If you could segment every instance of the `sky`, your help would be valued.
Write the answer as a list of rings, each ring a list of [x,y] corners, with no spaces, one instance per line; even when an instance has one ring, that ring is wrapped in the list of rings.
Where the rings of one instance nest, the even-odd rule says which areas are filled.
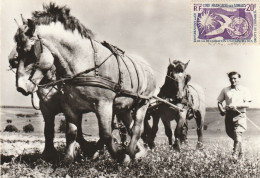
[[[71,14],[79,19],[84,25],[92,30],[99,41],[106,41],[120,48],[128,53],[136,54],[146,59],[155,72],[157,81],[157,87],[161,87],[164,82],[164,80],[169,62],[169,58],[180,60],[184,62],[190,61],[186,71],[192,76],[191,81],[200,85],[205,89],[206,103],[206,107],[216,107],[217,98],[222,88],[230,85],[226,74],[231,71],[238,71],[242,76],[241,81],[241,85],[248,87],[251,93],[253,100],[251,107],[260,107],[260,81],[258,77],[260,76],[260,46],[248,45],[234,45],[230,46],[222,45],[194,45],[191,40],[192,26],[192,21],[190,5],[190,1],[184,0],[125,0],[123,1],[117,0],[57,0],[51,2],[55,2],[59,5],[65,5],[71,9]],[[17,26],[14,20],[15,19],[21,24],[20,13],[26,18],[30,18],[33,11],[42,9],[43,2],[47,4],[51,1],[35,0],[0,0],[1,4],[1,67],[0,80],[1,84],[0,91],[1,91],[0,100],[1,105],[16,106],[31,106],[31,98],[16,91],[15,82],[15,74],[11,71],[9,71],[8,56],[15,44],[13,39]]]

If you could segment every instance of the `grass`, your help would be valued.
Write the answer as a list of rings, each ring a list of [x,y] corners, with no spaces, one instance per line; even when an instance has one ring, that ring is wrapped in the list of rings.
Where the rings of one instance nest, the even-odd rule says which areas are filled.
[[[3,109],[1,119],[1,131],[8,124],[5,120],[11,119],[13,125],[17,126],[20,131],[23,125],[31,123],[35,128],[34,133],[23,133],[25,132],[13,133],[1,132],[0,136],[1,146],[1,177],[72,177],[170,177],[259,177],[260,173],[260,147],[259,132],[253,126],[248,123],[249,128],[243,137],[243,146],[245,155],[244,160],[234,161],[231,156],[233,142],[226,135],[224,129],[224,119],[220,117],[217,112],[207,112],[206,121],[208,128],[204,133],[205,139],[204,150],[195,150],[197,135],[196,137],[195,121],[191,120],[189,124],[188,141],[188,145],[183,145],[180,154],[169,148],[162,124],[160,123],[156,141],[156,147],[152,150],[148,150],[146,157],[140,160],[135,160],[127,164],[120,164],[113,160],[107,151],[94,160],[79,156],[76,162],[69,164],[63,162],[63,155],[65,148],[65,134],[58,132],[60,121],[64,118],[60,114],[55,121],[55,137],[54,141],[59,155],[56,163],[47,162],[41,158],[41,153],[44,148],[43,128],[44,124],[42,117],[37,114],[30,118],[30,122],[27,117],[17,117],[17,114],[21,113],[25,115],[30,115],[35,112],[34,110],[21,108],[17,110],[12,108]],[[92,115],[85,115],[83,121],[83,132],[90,135],[85,138],[90,141],[97,140],[98,132],[97,122]],[[259,120],[260,110],[247,113],[249,117],[259,124]],[[172,123],[174,128],[175,122]]]
[[[156,142],[156,147],[152,150],[148,150],[146,157],[140,160],[135,160],[127,164],[120,164],[111,158],[107,151],[96,159],[94,160],[85,158],[81,156],[78,157],[77,161],[71,164],[66,164],[60,161],[55,164],[47,162],[41,159],[40,150],[36,147],[30,151],[20,153],[15,155],[7,156],[2,155],[2,162],[5,158],[5,163],[1,165],[1,177],[19,177],[23,176],[42,177],[63,177],[67,176],[80,177],[97,177],[101,176],[108,177],[256,177],[260,175],[259,144],[255,143],[251,138],[244,141],[245,156],[244,160],[234,161],[231,156],[232,142],[227,138],[222,138],[220,141],[213,138],[207,138],[205,141],[205,145],[203,150],[195,150],[196,140],[191,138],[188,145],[183,145],[180,153],[176,152],[170,148],[166,141]],[[62,160],[63,153],[65,148],[65,143],[60,141],[58,145],[59,161]],[[25,139],[23,144],[28,144]],[[36,143],[37,139],[33,142]]]

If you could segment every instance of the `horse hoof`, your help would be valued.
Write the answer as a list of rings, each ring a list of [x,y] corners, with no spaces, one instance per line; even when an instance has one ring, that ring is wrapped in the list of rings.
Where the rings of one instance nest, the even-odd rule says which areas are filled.
[[[203,148],[203,143],[202,142],[198,142],[196,146],[196,149],[199,150],[203,149],[204,147]]]
[[[174,144],[173,143],[172,147],[175,151],[180,152],[180,145]]]
[[[98,150],[94,153],[94,154],[92,158],[92,159],[96,160],[94,159],[99,159],[97,158],[104,154],[104,151]]]
[[[125,157],[123,161],[123,163],[127,164],[131,162],[131,159],[129,155],[125,155]]]
[[[148,145],[150,149],[154,149],[155,147],[155,143],[154,142],[149,144]]]
[[[100,152],[97,148],[96,143],[92,142],[90,142],[86,144],[84,148],[84,152],[83,150],[84,155],[88,157],[89,158],[91,158],[95,156],[95,154],[101,154],[98,152]]]
[[[94,160],[98,158],[100,154],[99,154],[98,150],[95,154],[94,152],[93,158]]]
[[[74,158],[73,157],[69,155],[65,155],[63,162],[67,164],[70,164],[74,162]]]
[[[53,161],[57,159],[58,157],[58,153],[56,149],[54,148],[47,148],[46,150],[46,147],[42,153],[42,156],[44,160],[49,161]]]
[[[135,158],[138,159],[145,157],[147,152],[145,151],[147,150],[144,149],[140,150],[137,154],[136,152]]]

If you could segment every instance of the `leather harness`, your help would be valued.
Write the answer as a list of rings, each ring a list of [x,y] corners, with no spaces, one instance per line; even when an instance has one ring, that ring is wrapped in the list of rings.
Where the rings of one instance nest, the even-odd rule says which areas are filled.
[[[44,84],[37,84],[38,87],[47,87],[56,85],[61,83],[63,85],[68,84],[72,85],[87,86],[92,86],[104,88],[114,91],[117,95],[118,96],[128,96],[141,99],[148,100],[152,98],[150,96],[146,96],[139,93],[140,83],[139,77],[140,75],[138,72],[136,65],[130,57],[126,56],[132,63],[135,69],[137,75],[138,83],[137,92],[133,92],[128,90],[122,89],[122,85],[123,81],[122,76],[122,65],[121,60],[124,63],[127,69],[130,76],[131,82],[131,86],[133,89],[133,82],[128,68],[125,62],[123,57],[125,52],[118,48],[118,47],[111,45],[105,41],[100,43],[111,51],[111,55],[108,56],[104,61],[99,64],[97,64],[97,52],[96,48],[95,43],[94,44],[91,38],[90,40],[94,53],[94,61],[95,67],[86,70],[82,72],[76,74],[72,76],[63,76],[61,79],[57,80]],[[118,83],[116,83],[109,79],[99,75],[99,69],[113,54],[116,58],[117,62],[119,71],[119,78]],[[43,44],[42,40],[38,35],[38,39],[35,44],[34,49],[36,46],[38,49],[40,44],[40,53],[44,52],[43,51]],[[87,73],[94,71],[95,75],[93,76],[83,76]],[[35,65],[34,70],[36,70],[38,62],[37,60]],[[38,59],[39,54],[34,53],[37,59]],[[34,84],[36,83],[32,81]],[[33,76],[33,71],[32,74]]]

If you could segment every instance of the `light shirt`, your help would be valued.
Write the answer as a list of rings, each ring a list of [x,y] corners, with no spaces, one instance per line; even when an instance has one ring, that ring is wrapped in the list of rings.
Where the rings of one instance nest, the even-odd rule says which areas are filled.
[[[251,102],[251,95],[249,91],[246,87],[240,86],[235,87],[237,88],[231,88],[231,86],[223,88],[220,94],[217,99],[220,102],[226,101],[226,105],[240,106],[244,104],[246,102]],[[237,109],[241,112],[246,112],[246,108],[241,108],[243,109]]]

